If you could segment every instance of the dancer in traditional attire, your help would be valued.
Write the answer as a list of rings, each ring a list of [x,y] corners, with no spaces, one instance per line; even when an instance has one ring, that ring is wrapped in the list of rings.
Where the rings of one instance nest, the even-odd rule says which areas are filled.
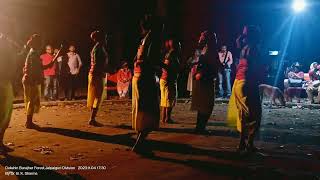
[[[256,150],[254,146],[254,139],[260,127],[262,110],[260,98],[259,93],[259,85],[263,80],[264,75],[263,70],[264,69],[259,48],[260,38],[260,32],[258,28],[250,25],[247,29],[247,39],[246,43],[242,49],[239,64],[237,68],[236,78],[234,83],[232,92],[232,96],[230,100],[228,116],[229,121],[232,121],[236,115],[237,124],[237,128],[240,133],[240,137],[239,152],[252,152]],[[246,144],[246,139],[249,141]]]
[[[159,128],[160,114],[158,90],[156,85],[155,72],[159,67],[160,63],[160,54],[161,50],[160,31],[161,27],[157,27],[154,20],[152,16],[146,15],[143,20],[141,20],[140,24],[142,32],[143,38],[137,52],[137,55],[134,64],[134,75],[132,81],[132,128],[138,132],[138,136],[135,144],[132,150],[138,152],[146,151],[146,146],[143,146],[145,139],[150,132]]]
[[[214,106],[215,96],[215,80],[217,77],[218,69],[220,68],[221,64],[218,57],[216,36],[206,31],[202,32],[198,43],[198,47],[201,51],[201,53],[195,74],[194,76],[192,101],[191,109],[197,111],[197,116],[196,133],[204,133],[205,131],[206,125],[211,115]]]
[[[6,39],[5,35],[1,34],[0,37],[0,56],[1,54],[0,63],[0,153],[7,153],[5,152],[12,150],[6,146],[5,146],[3,141],[5,132],[8,127],[11,118],[13,106],[13,100],[14,98],[12,86],[12,80],[14,79],[14,75],[16,71],[16,63],[15,63],[13,55],[14,53],[9,43]]]
[[[96,116],[99,108],[103,100],[106,95],[106,91],[104,87],[105,83],[106,67],[107,69],[108,61],[108,54],[106,49],[106,45],[104,37],[105,37],[103,33],[99,31],[93,31],[90,36],[92,40],[93,40],[95,44],[91,51],[91,66],[88,77],[88,86],[87,103],[87,107],[90,108],[91,112],[91,116],[89,120],[89,125],[98,126],[99,126],[99,124],[96,120]]]
[[[179,65],[179,49],[178,45],[179,43],[174,41],[173,39],[169,39],[168,42],[169,47],[168,51],[165,56],[163,61],[162,74],[160,80],[160,85],[161,97],[160,106],[162,109],[162,122],[165,123],[173,123],[173,121],[171,117],[172,110],[176,103],[177,95],[177,84]]]
[[[45,69],[52,66],[52,65],[57,59],[62,48],[62,46],[59,51],[53,59],[52,61],[45,65],[42,65],[40,57],[41,39],[38,34],[32,35],[27,44],[30,49],[25,61],[25,65],[23,69],[24,74],[22,80],[23,85],[24,89],[24,98],[27,115],[26,128],[33,128],[34,124],[32,121],[34,113],[38,113],[40,108],[41,85],[43,81],[44,76],[43,75],[43,69]]]

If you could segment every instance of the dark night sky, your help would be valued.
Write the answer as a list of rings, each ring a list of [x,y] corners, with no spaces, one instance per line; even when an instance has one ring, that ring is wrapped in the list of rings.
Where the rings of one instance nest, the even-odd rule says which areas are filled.
[[[136,50],[136,46],[138,39],[138,20],[146,12],[154,13],[163,15],[163,20],[167,23],[167,28],[181,40],[184,48],[184,57],[188,56],[192,54],[194,43],[200,31],[207,28],[216,31],[221,42],[233,46],[235,38],[241,32],[241,27],[245,24],[255,24],[260,26],[265,36],[265,41],[266,48],[283,49],[290,29],[290,23],[285,23],[289,18],[293,18],[294,15],[290,8],[290,0],[180,0],[168,0],[164,1],[158,0],[82,0],[1,0],[0,4],[1,16],[0,20],[6,17],[14,24],[14,30],[12,34],[23,43],[29,34],[34,32],[38,32],[44,37],[45,41],[57,45],[64,41],[69,42],[73,42],[78,45],[81,54],[88,63],[89,50],[92,45],[88,36],[93,29],[100,28],[111,34],[111,45],[112,57],[118,62],[122,57],[131,60]],[[292,26],[292,36],[287,51],[288,57],[292,59],[302,58],[303,60],[308,62],[319,56],[319,52],[317,43],[320,39],[319,33],[320,27],[317,23],[319,20],[316,9],[319,8],[319,4],[315,4],[316,0],[313,0],[313,7],[309,7],[308,11],[298,16]],[[7,24],[2,22],[1,26]],[[280,24],[284,24],[282,29]]]

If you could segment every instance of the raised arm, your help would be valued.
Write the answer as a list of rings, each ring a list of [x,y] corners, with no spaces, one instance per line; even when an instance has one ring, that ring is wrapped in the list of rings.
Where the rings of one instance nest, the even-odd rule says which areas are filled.
[[[62,50],[63,47],[62,44],[60,48],[54,57],[53,61],[52,59],[53,62],[57,61],[57,60],[60,55],[61,50]]]
[[[63,47],[62,48],[62,44],[59,50],[56,54],[53,59],[50,63],[46,65],[42,65],[44,69],[50,68],[57,60],[60,55],[60,53]]]
[[[0,39],[3,39],[7,41],[12,48],[21,49],[22,49],[23,46],[18,43],[10,38],[10,37],[7,36],[2,33],[0,33]]]
[[[0,39],[2,39],[6,41],[9,45],[9,46],[11,49],[15,49],[15,53],[19,56],[27,56],[28,53],[30,49],[26,46],[28,45],[22,45],[17,42],[13,40],[9,37],[2,33],[0,33]]]
[[[229,56],[229,60],[228,64],[230,67],[233,63],[233,57],[231,52],[230,51],[228,52]]]
[[[236,40],[236,48],[241,49],[241,43],[242,35],[240,35]]]

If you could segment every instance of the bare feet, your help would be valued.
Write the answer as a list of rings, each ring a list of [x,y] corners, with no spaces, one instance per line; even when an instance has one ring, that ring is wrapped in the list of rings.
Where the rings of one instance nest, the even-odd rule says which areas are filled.
[[[36,127],[36,125],[32,122],[27,122],[25,125],[26,128],[28,129],[32,129]]]
[[[104,125],[100,123],[95,120],[90,120],[88,123],[89,125],[97,127],[101,127]]]

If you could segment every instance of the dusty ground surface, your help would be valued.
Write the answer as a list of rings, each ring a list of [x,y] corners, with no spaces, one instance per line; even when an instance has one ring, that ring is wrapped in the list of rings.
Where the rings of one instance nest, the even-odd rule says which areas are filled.
[[[151,134],[148,139],[150,144],[153,148],[154,156],[146,157],[138,155],[130,151],[135,139],[134,131],[130,130],[131,122],[131,102],[104,102],[98,117],[99,122],[103,123],[104,127],[91,127],[86,124],[89,114],[84,103],[76,103],[72,105],[62,105],[42,108],[40,113],[35,116],[35,122],[40,127],[36,129],[24,129],[25,114],[23,109],[15,109],[10,125],[5,136],[5,141],[14,151],[5,156],[1,156],[0,162],[1,166],[0,171],[1,179],[46,179],[50,176],[56,179],[204,179],[320,179],[320,110],[315,110],[295,108],[276,108],[264,107],[262,129],[257,145],[261,148],[261,153],[247,157],[241,157],[235,151],[238,141],[238,136],[235,131],[225,126],[226,103],[217,105],[208,125],[211,134],[205,135],[198,135],[193,133],[196,113],[189,111],[190,104],[179,103],[172,114],[177,123],[169,125],[162,125],[160,130]],[[65,170],[61,169],[56,171],[42,170],[28,170],[32,173],[37,172],[38,176],[17,176],[9,173],[26,172],[27,170],[5,170],[6,166],[36,167],[51,166],[60,167],[64,166],[75,167],[75,170]]]

